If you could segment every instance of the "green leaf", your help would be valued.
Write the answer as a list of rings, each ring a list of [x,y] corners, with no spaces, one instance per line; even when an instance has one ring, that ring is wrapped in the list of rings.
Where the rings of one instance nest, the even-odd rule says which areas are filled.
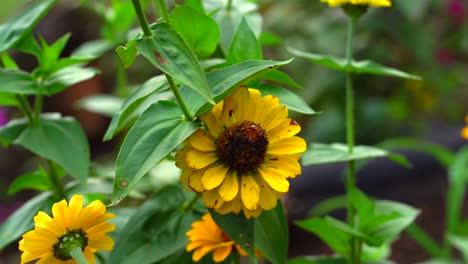
[[[105,53],[113,48],[114,48],[114,46],[111,42],[104,40],[92,40],[94,41],[89,41],[82,44],[76,49],[72,52],[71,56],[77,58],[99,58]]]
[[[51,189],[52,185],[48,176],[43,170],[39,170],[34,172],[24,174],[17,177],[15,179],[10,185],[8,189],[8,195],[12,195],[20,191],[25,189],[29,189],[41,191],[46,191]]]
[[[137,41],[133,40],[129,42],[124,46],[120,46],[116,48],[116,52],[121,60],[124,66],[124,68],[127,68],[131,66],[134,62],[137,55],[138,51],[137,47],[135,46],[136,42]]]
[[[311,144],[306,152],[302,156],[302,165],[313,165],[330,163],[345,162],[353,160],[368,159],[388,156],[390,154],[387,151],[379,148],[368,146],[354,146],[353,153],[349,154],[347,145],[340,143],[326,144],[322,144],[319,143],[315,144]]]
[[[261,85],[258,89],[260,90],[263,96],[268,95],[272,95],[279,98],[281,104],[283,104],[290,110],[300,113],[310,115],[316,114],[316,112],[305,102],[303,98],[286,89],[278,87],[267,85]]]
[[[0,106],[18,106],[19,104],[18,100],[17,99],[15,94],[13,94],[5,92],[0,92]]]
[[[112,139],[112,137],[124,127],[128,125],[135,117],[135,112],[140,113],[150,105],[144,104],[151,95],[161,90],[167,86],[167,80],[164,75],[159,75],[148,80],[126,99],[122,105],[119,111],[115,113],[104,136],[104,141]],[[148,100],[152,102],[150,103],[154,103],[158,100]]]
[[[208,16],[188,6],[180,6],[173,9],[170,22],[174,29],[176,30],[198,57],[209,57],[216,49],[220,37],[220,33],[216,22]]]
[[[171,186],[160,191],[144,203],[131,217],[126,224],[118,234],[115,245],[107,261],[109,263],[137,263],[141,264],[148,263],[154,263],[185,247],[187,240],[185,234],[190,228],[191,223],[199,217],[191,214],[180,214],[179,208],[185,200],[185,198],[181,188]]]
[[[205,13],[203,5],[202,0],[185,0],[184,3],[188,6],[189,6],[194,9],[201,13]]]
[[[468,181],[468,145],[459,150],[456,154],[455,158],[449,168],[448,175],[449,192],[447,193],[446,210],[446,218],[447,223],[446,232],[451,233],[455,233],[455,229],[458,225],[460,218],[462,208],[466,191],[466,185]]]
[[[254,225],[255,227],[254,219],[246,219],[243,213],[237,214],[231,214],[221,215],[217,213],[213,210],[209,209],[210,214],[217,225],[233,240],[247,252],[250,257],[255,256],[254,243]]]
[[[44,0],[42,1],[38,1],[34,4],[15,17],[4,24],[0,25],[0,52],[3,52],[11,48],[18,42],[26,35],[28,34],[41,18],[45,16],[48,11],[58,0]]]
[[[88,175],[89,163],[90,156],[88,144],[86,137],[80,125],[74,118],[70,117],[60,118],[50,116],[42,116],[38,122],[29,126],[15,139],[14,143],[22,146],[38,155],[55,162],[61,166],[74,177],[84,184]]]
[[[442,165],[447,168],[453,161],[455,157],[453,151],[441,145],[436,144],[429,142],[421,140],[414,138],[400,137],[396,138],[388,139],[383,142],[379,144],[380,147],[391,150],[413,150],[422,152],[432,156],[434,158]]]
[[[339,195],[341,196],[337,196],[329,198],[328,198],[319,202],[315,205],[309,210],[309,216],[315,217],[316,216],[321,216],[331,212],[337,209],[344,208],[346,208],[348,203],[348,199],[346,195]]]
[[[468,260],[468,238],[454,235],[449,235],[448,239],[451,244],[463,254],[463,257],[466,263]]]
[[[375,212],[375,206],[374,202],[370,199],[361,191],[357,187],[352,187],[349,191],[349,198],[353,206],[356,210],[358,214],[359,220],[359,230],[363,230],[368,223],[373,221],[373,217]]]
[[[261,44],[261,45],[268,46],[277,46],[281,45],[283,41],[282,40],[280,36],[274,33],[270,32],[261,32],[261,34],[259,40]]]
[[[4,126],[0,127],[0,143],[5,147],[9,146],[26,128],[28,125],[28,120],[24,118],[20,118],[22,119],[15,119],[11,120]]]
[[[5,220],[0,226],[0,249],[2,249],[6,246],[20,238],[23,234],[32,229],[33,229],[34,225],[33,217],[36,215],[39,210],[45,210],[50,211],[50,208],[54,202],[52,198],[53,197],[51,192],[45,192],[36,196],[25,203]]]
[[[41,55],[39,58],[39,71],[48,73],[49,72],[54,72],[50,70],[53,68],[57,62],[71,35],[69,32],[60,38],[55,42],[49,46],[45,40],[40,36],[40,41],[42,49]]]
[[[399,70],[381,65],[369,60],[359,61],[352,61],[350,66],[345,58],[339,58],[331,56],[318,54],[308,53],[293,49],[289,47],[289,50],[293,55],[307,59],[316,64],[339,71],[356,73],[361,74],[361,73],[368,74],[380,75],[399,78],[406,79],[421,80],[421,77],[415,75],[409,74]]]
[[[129,132],[123,143],[118,155],[116,163],[116,173],[112,201],[116,202],[124,198],[142,177],[167,155],[183,142],[189,136],[198,129],[197,125],[190,121],[185,120],[183,115],[175,103],[167,101],[160,101],[147,108]]]
[[[199,63],[190,49],[184,41],[172,27],[166,23],[157,23],[153,30],[153,36],[149,37],[145,37],[142,41],[137,44],[139,51],[152,63],[165,73],[186,85],[204,97],[208,102],[213,103],[212,96],[204,73]]]
[[[45,92],[40,89],[37,81],[32,78],[29,73],[19,70],[4,69],[0,69],[0,83],[2,84],[0,87],[0,92],[3,92],[19,94],[44,94]]]
[[[278,70],[273,70],[261,76],[262,81],[263,80],[267,80],[282,84],[288,85],[295,88],[302,89],[302,86],[293,80],[290,76],[283,72]]]
[[[337,228],[324,218],[312,218],[296,222],[296,225],[306,230],[315,234],[329,246],[337,253],[345,254],[345,253],[349,252],[349,241],[351,238],[350,234],[342,230]]]
[[[19,67],[16,63],[8,54],[9,53],[3,53],[1,56],[1,60],[5,68],[13,70],[18,70],[19,68]]]
[[[254,232],[255,246],[272,264],[281,264],[286,262],[288,254],[289,238],[288,227],[283,208],[280,202],[274,209],[268,211],[264,211],[260,216],[255,219]]]
[[[348,262],[344,257],[338,256],[302,256],[300,257],[294,258],[288,261],[288,264],[347,264]]]
[[[249,60],[263,60],[263,55],[260,44],[252,31],[249,26],[245,18],[242,18],[241,22],[237,30],[229,47],[228,53],[226,58],[226,62],[230,65],[236,63]]]
[[[101,94],[97,94],[95,95],[89,96],[79,100],[78,103],[78,107],[85,110],[96,113],[111,117],[118,111],[123,103],[123,99],[119,97],[111,95]]]
[[[57,71],[46,79],[45,78],[44,85],[48,95],[56,94],[73,85],[89,79],[95,76],[99,71],[93,68],[85,68],[78,66],[70,66]]]
[[[206,74],[208,82],[216,103],[220,102],[242,84],[245,84],[267,72],[289,63],[291,60],[279,62],[275,61],[247,61],[236,64],[217,70],[212,71]],[[213,106],[206,103],[206,101],[197,94],[193,92],[185,86],[182,86],[180,91],[191,113],[192,113],[198,116],[210,110]]]
[[[220,45],[221,49],[226,56],[230,46],[238,27],[241,22],[243,15],[240,11],[235,8],[230,9],[232,10],[227,10],[223,8],[218,11],[214,14],[214,19],[217,23],[219,27],[220,33]]]

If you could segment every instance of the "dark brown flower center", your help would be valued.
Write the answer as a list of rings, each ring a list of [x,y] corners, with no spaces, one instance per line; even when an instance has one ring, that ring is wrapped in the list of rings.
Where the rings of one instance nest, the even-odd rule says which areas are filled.
[[[83,251],[88,244],[88,239],[85,232],[80,229],[76,230],[69,231],[65,234],[58,238],[58,240],[53,246],[54,257],[60,260],[65,261],[71,259],[70,251],[78,246]]]
[[[250,121],[243,121],[235,124],[226,129],[223,134],[219,138],[217,144],[217,150],[220,160],[231,168],[242,174],[255,170],[264,160],[268,145],[268,139],[265,130],[259,125]]]

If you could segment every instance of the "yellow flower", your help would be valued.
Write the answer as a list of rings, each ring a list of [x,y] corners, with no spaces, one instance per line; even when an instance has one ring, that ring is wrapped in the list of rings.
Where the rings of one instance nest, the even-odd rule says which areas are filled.
[[[115,225],[105,221],[116,216],[109,213],[105,213],[106,209],[102,202],[98,201],[94,201],[87,206],[83,208],[83,197],[80,195],[74,195],[68,205],[65,199],[53,205],[52,210],[53,218],[41,211],[34,217],[35,225],[34,230],[27,232],[19,243],[19,250],[23,252],[21,256],[21,264],[36,260],[38,264],[58,264],[65,263],[69,264],[76,263],[69,253],[74,247],[80,247],[89,263],[94,263],[95,259],[94,253],[99,250],[111,251],[114,245],[113,240],[106,233],[115,230]]]
[[[391,0],[321,0],[321,2],[325,2],[329,4],[329,6],[333,6],[332,7],[346,4],[359,5],[375,7],[389,7],[392,5]]]
[[[289,190],[289,183],[287,178],[293,178],[301,174],[301,168],[298,160],[306,148],[306,142],[301,138],[294,135],[300,132],[300,125],[293,120],[288,118],[288,109],[283,105],[279,104],[278,98],[270,95],[262,97],[259,91],[242,86],[235,93],[216,105],[211,111],[200,116],[208,131],[200,129],[187,139],[184,147],[176,154],[176,165],[183,170],[181,181],[187,189],[201,193],[205,205],[221,214],[238,213],[242,210],[247,218],[259,216],[263,209],[269,210],[275,207],[278,199]]]
[[[213,260],[216,262],[222,262],[228,257],[234,246],[240,255],[244,256],[248,255],[244,250],[225,234],[223,230],[216,224],[209,213],[206,213],[201,220],[197,221],[192,224],[192,229],[186,233],[190,241],[186,248],[187,251],[195,250],[192,256],[193,261],[197,262],[212,250],[213,252]]]
[[[465,121],[467,125],[462,129],[461,133],[462,137],[468,140],[468,113],[465,117]]]

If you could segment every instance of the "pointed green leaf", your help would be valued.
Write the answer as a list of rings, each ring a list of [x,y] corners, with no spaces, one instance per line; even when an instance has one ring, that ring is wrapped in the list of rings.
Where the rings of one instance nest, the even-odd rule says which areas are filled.
[[[219,27],[220,33],[220,46],[224,54],[227,55],[230,46],[239,25],[243,17],[243,14],[235,8],[230,9],[232,10],[227,10],[223,8],[218,11],[214,14],[214,19],[217,23]]]
[[[451,244],[463,254],[463,259],[464,257],[465,262],[468,262],[468,238],[454,235],[449,235],[448,239]]]
[[[226,58],[226,62],[230,65],[236,63],[249,60],[263,60],[263,54],[259,42],[249,26],[245,18],[242,18],[241,22],[237,30],[229,47],[228,53]]]
[[[255,256],[254,243],[254,219],[246,219],[243,213],[237,214],[231,214],[222,215],[215,212],[214,210],[210,209],[209,211],[213,219],[218,226],[233,240],[239,245],[247,252],[250,257]]]
[[[194,132],[199,128],[195,123],[185,120],[183,115],[178,107],[175,103],[167,101],[160,101],[147,108],[129,132],[124,141],[118,155],[116,163],[116,173],[112,201],[116,202],[124,198],[144,175],[179,145]]]
[[[120,108],[120,110],[114,115],[104,136],[104,141],[110,140],[114,135],[131,122],[131,120],[135,118],[135,112],[140,113],[146,109],[149,105],[144,103],[149,97],[162,89],[167,86],[167,80],[164,75],[159,75],[148,80],[126,99]],[[153,103],[157,102],[157,99],[153,100],[149,100]],[[142,111],[137,111],[140,109]]]
[[[32,78],[29,73],[20,70],[0,69],[0,83],[2,84],[0,87],[0,92],[3,92],[19,94],[44,94],[45,92],[40,89],[37,81]]]
[[[173,9],[170,23],[185,41],[198,57],[208,57],[215,51],[218,44],[220,33],[217,24],[212,18],[188,6],[181,6]]]
[[[48,71],[48,69],[54,65],[58,60],[69,39],[71,35],[72,34],[68,33],[63,36],[49,46],[45,40],[41,37],[40,36],[40,41],[42,48],[41,56],[39,58],[39,66],[42,71]]]
[[[38,155],[55,162],[61,166],[74,177],[84,184],[88,175],[89,163],[90,156],[88,143],[85,135],[79,123],[74,118],[70,117],[60,118],[54,117],[48,116],[42,116],[38,122],[29,126],[15,139],[14,143],[22,146]]]
[[[49,211],[53,203],[53,196],[51,192],[45,192],[36,196],[25,203],[6,219],[0,226],[0,250],[6,246],[20,238],[23,234],[30,230],[32,230],[34,226],[34,222],[33,218],[39,210],[44,210]]]
[[[37,23],[48,11],[58,0],[44,0],[42,1],[36,1],[35,3],[15,17],[4,24],[0,25],[0,52],[3,52],[11,48],[27,34],[32,31],[32,29]]]
[[[1,56],[1,60],[5,68],[13,70],[18,70],[19,68],[19,67],[16,63],[8,54],[9,53],[3,53]]]
[[[242,84],[246,84],[250,81],[258,77],[267,72],[289,63],[291,60],[279,62],[277,61],[247,61],[236,64],[207,73],[207,79],[216,103],[220,102]],[[212,109],[212,105],[208,104],[197,94],[193,92],[185,86],[182,86],[180,90],[183,97],[190,111],[197,116]]]
[[[24,118],[20,118],[22,119],[15,119],[11,120],[4,126],[0,127],[0,143],[5,147],[9,146],[26,128],[28,125],[28,120]]]
[[[283,104],[290,110],[300,113],[310,115],[317,114],[304,100],[303,98],[286,89],[278,87],[267,85],[261,85],[259,88],[263,96],[268,95],[272,95],[279,98],[281,104]]]
[[[288,226],[282,205],[278,203],[277,207],[271,210],[263,212],[260,216],[255,219],[255,224],[254,228],[255,234],[254,236],[255,240],[255,246],[272,264],[281,264],[286,262],[288,254],[289,240]]]
[[[184,41],[174,29],[168,23],[160,23],[155,25],[153,32],[154,35],[150,37],[146,37],[137,44],[139,51],[152,63],[165,73],[186,85],[204,97],[209,102],[213,103],[212,96],[204,73],[199,63],[190,49]]]
[[[290,76],[283,72],[279,70],[273,70],[261,76],[262,81],[263,80],[267,80],[282,84],[284,84],[295,88],[302,89],[302,86],[293,80]]]
[[[380,75],[399,78],[406,79],[421,80],[421,77],[414,75],[406,73],[402,71],[381,65],[369,60],[359,61],[352,61],[351,65],[348,65],[346,58],[339,58],[331,56],[304,52],[295,49],[289,48],[289,50],[293,55],[307,59],[316,64],[339,71],[348,72],[369,74]]]
[[[19,104],[19,103],[15,94],[13,94],[5,92],[0,92],[0,106],[18,106]]]
[[[49,178],[47,174],[45,174],[43,170],[39,170],[34,172],[24,174],[17,177],[15,179],[10,185],[8,189],[8,195],[12,195],[20,191],[25,189],[29,189],[41,191],[46,191],[51,189],[52,185]]]
[[[83,98],[78,101],[77,105],[80,109],[84,109],[90,112],[101,114],[105,116],[111,117],[119,110],[124,100],[120,97],[115,96],[106,94],[97,94],[89,96]]]
[[[95,76],[99,71],[94,68],[85,68],[77,66],[70,66],[57,71],[46,79],[45,78],[44,85],[48,95],[56,94],[73,85],[89,79]]]
[[[341,143],[325,144],[311,144],[306,152],[302,156],[302,165],[313,165],[331,163],[344,162],[354,160],[369,159],[388,156],[390,153],[385,150],[379,148],[368,146],[354,146],[353,153],[349,154],[347,145]]]

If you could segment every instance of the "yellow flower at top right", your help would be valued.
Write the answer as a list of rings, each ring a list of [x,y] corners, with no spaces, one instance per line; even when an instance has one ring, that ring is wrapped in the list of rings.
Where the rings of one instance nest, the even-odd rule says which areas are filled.
[[[392,5],[391,0],[321,0],[321,2],[325,2],[329,4],[329,6],[333,7],[342,5],[346,4],[359,5],[374,7],[389,7]]]
[[[461,130],[461,136],[466,139],[468,140],[468,113],[465,117],[466,126]]]

